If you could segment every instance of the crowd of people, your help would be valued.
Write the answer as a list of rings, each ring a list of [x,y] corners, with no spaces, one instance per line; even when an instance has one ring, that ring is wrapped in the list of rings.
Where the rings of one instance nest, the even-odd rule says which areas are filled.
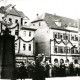
[[[15,72],[16,72],[15,77],[18,78],[33,78],[33,80],[44,80],[45,78],[52,77],[58,77],[73,76],[80,76],[80,66],[78,62],[75,63],[75,64],[72,62],[69,63],[69,61],[67,59],[65,63],[64,62],[61,58],[60,62],[59,63],[57,59],[54,60],[54,64],[51,64],[49,61],[49,59],[45,61],[45,59],[43,59],[39,57],[39,58],[36,59],[36,61],[28,62],[28,64],[26,67],[24,63],[23,64],[22,62],[20,67],[16,67]]]

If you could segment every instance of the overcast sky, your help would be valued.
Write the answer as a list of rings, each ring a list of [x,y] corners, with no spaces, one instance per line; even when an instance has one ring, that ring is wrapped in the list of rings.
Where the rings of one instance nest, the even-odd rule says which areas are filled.
[[[80,0],[0,0],[0,6],[5,5],[12,4],[17,6],[14,6],[18,9],[16,10],[22,11],[26,14],[25,15],[29,17],[31,21],[35,19],[36,17],[37,12],[39,15],[40,15],[46,12],[52,14],[54,14],[62,16],[72,18],[76,18],[74,19],[80,18]]]

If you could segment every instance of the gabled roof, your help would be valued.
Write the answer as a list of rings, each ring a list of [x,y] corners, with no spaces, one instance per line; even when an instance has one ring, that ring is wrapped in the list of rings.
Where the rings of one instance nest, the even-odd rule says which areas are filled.
[[[43,20],[47,23],[48,27],[53,28],[59,28],[63,29],[67,27],[68,26],[77,27],[77,21],[76,20],[65,17],[60,16],[47,13],[45,13],[43,17],[43,15],[39,17],[37,17],[39,18],[35,20],[30,23],[34,23],[39,21],[43,21]],[[61,26],[60,27],[54,23],[57,21],[61,21]]]
[[[24,18],[25,16],[23,12],[21,11],[19,11],[14,8],[12,8],[8,13],[8,14],[18,16]]]
[[[6,7],[5,6],[1,6],[3,7],[0,7],[0,13],[4,13],[2,14],[6,13],[6,12],[10,15],[12,15],[24,18],[25,16],[25,14],[21,11],[19,11],[15,8],[13,8],[7,12],[8,11],[6,11]]]

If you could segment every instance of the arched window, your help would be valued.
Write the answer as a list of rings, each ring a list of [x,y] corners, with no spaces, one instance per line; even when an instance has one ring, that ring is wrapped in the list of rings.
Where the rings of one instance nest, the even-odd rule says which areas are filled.
[[[58,59],[56,57],[54,60],[55,63],[58,63]]]
[[[64,60],[62,59],[60,59],[60,63],[64,63]]]

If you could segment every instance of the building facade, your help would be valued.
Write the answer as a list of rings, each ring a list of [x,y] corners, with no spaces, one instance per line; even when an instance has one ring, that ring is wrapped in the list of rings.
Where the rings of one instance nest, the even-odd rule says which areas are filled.
[[[78,42],[79,38],[78,33],[77,21],[73,19],[68,18],[56,15],[53,15],[51,14],[46,13],[40,16],[38,16],[38,18],[31,22],[30,27],[38,28],[37,29],[35,33],[36,50],[36,54],[42,54],[42,53],[51,58],[51,62],[54,63],[55,58],[56,59],[60,62],[60,59],[63,59],[65,63],[66,60],[70,60],[68,61],[71,62],[79,61],[80,57],[79,58],[78,47]]]
[[[1,35],[3,35],[4,31],[6,28],[6,26],[9,30],[9,34],[13,36],[15,36],[15,43],[14,41],[15,45],[15,56],[16,62],[23,62],[27,63],[27,62],[29,59],[30,57],[30,60],[33,60],[35,50],[34,47],[35,49],[34,42],[34,33],[36,29],[28,28],[28,26],[26,24],[28,20],[28,16],[27,18],[22,11],[20,11],[16,10],[16,8],[10,4],[11,5],[5,6],[0,7],[0,22],[1,20],[0,27],[1,25],[0,30]],[[2,25],[5,23],[6,24],[11,24],[9,25]]]

